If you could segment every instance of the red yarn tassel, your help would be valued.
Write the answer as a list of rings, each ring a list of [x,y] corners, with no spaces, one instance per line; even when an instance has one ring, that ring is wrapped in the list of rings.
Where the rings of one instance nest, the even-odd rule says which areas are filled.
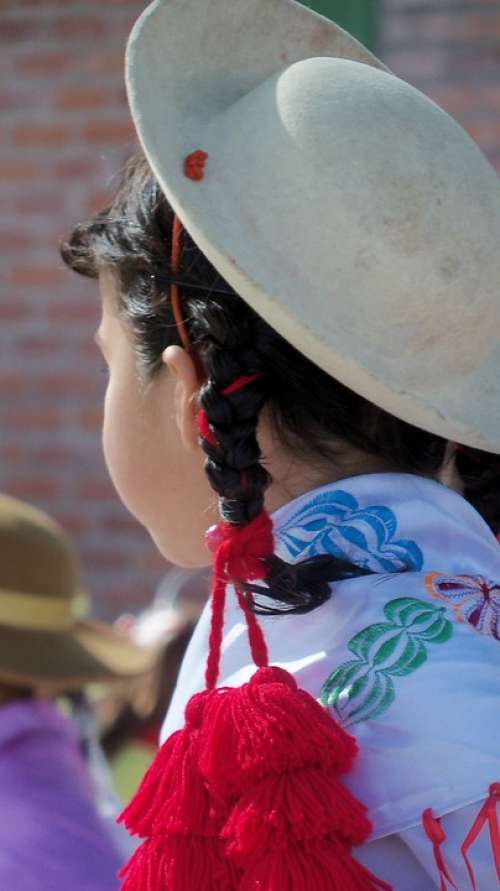
[[[350,769],[356,753],[356,743],[307,692],[299,689],[293,677],[281,668],[262,668],[242,687],[222,690],[206,706],[201,734],[200,764],[212,790],[233,806],[222,833],[227,843],[227,856],[244,872],[238,891],[330,891],[372,891],[389,886],[375,878],[350,856],[350,846],[364,842],[372,830],[364,808],[336,779],[337,774]]]
[[[239,875],[224,855],[222,845],[214,844],[214,840],[197,836],[173,836],[169,837],[153,836],[142,844],[119,875],[123,880],[122,891],[182,891],[193,891],[197,889],[205,891],[233,891],[238,887]]]
[[[391,886],[380,880],[353,859],[344,845],[330,839],[319,845],[282,847],[268,853],[258,861],[249,865],[241,882],[237,885],[238,891],[392,891]]]

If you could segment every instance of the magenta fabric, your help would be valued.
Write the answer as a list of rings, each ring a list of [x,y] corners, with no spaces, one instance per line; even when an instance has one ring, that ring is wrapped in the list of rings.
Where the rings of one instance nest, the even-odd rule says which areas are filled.
[[[79,749],[74,726],[48,701],[20,701],[0,707],[0,888],[12,891],[114,891],[120,886],[116,876],[121,862],[106,829],[95,810],[85,765]]]

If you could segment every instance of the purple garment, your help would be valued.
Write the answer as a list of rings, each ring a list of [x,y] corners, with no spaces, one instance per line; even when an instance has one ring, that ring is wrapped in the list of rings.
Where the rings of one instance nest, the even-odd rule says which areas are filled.
[[[115,891],[120,886],[116,875],[120,865],[119,858],[93,804],[89,781],[74,727],[52,704],[46,701],[20,701],[0,707],[0,888],[12,891]]]

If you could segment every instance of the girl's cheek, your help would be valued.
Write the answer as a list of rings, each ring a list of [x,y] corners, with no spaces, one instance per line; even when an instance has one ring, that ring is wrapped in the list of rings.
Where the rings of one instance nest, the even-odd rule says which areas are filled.
[[[122,384],[120,374],[118,382],[111,372],[105,396],[102,438],[103,454],[108,471],[116,491],[126,508],[141,522],[145,524],[149,508],[147,503],[148,489],[144,475],[144,468],[148,466],[149,456],[145,454],[140,430],[137,426],[138,422],[139,406],[133,403],[132,387]]]
[[[123,500],[126,495],[126,473],[128,437],[122,433],[123,424],[119,402],[116,397],[116,390],[110,377],[108,381],[104,402],[104,408],[102,438],[103,453],[108,470],[114,485]]]

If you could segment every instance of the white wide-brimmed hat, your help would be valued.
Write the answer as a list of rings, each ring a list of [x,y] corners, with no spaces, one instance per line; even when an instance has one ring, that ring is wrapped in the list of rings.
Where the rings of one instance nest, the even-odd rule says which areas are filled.
[[[302,353],[342,383],[400,419],[461,443],[500,453],[500,182],[476,144],[452,118],[416,89],[388,72],[377,59],[335,24],[290,0],[156,0],[143,14],[132,32],[127,55],[127,84],[132,113],[145,154],[170,203],[199,247],[240,296]],[[203,179],[195,182],[184,175],[184,158],[197,149],[208,153]]]

